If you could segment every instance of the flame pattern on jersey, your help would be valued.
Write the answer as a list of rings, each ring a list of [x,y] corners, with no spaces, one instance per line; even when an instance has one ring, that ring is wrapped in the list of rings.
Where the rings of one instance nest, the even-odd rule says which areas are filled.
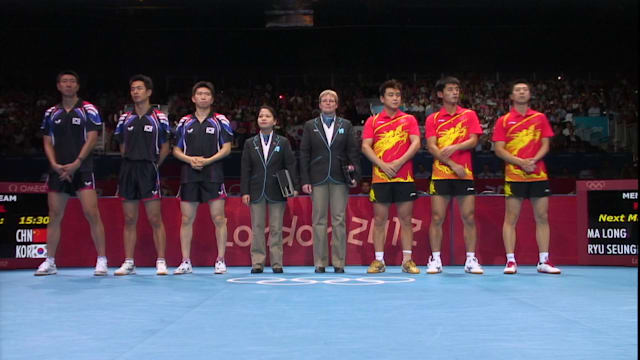
[[[374,145],[373,149],[377,157],[382,158],[390,150],[394,148],[397,143],[402,142],[407,142],[409,138],[409,133],[404,129],[404,125],[397,126],[397,128],[384,133],[379,138]],[[393,178],[388,177],[378,166],[373,166],[373,170],[375,174],[386,182],[410,182],[414,180],[410,173],[404,178],[395,177]],[[403,156],[395,153],[393,155],[398,157]],[[396,148],[397,153],[399,149]]]
[[[457,139],[463,139],[467,136],[468,130],[465,122],[459,122],[455,126],[443,131],[438,134],[437,145],[440,150],[448,146],[450,146],[458,142]],[[436,159],[434,161],[434,167],[441,171],[442,173],[451,175],[455,173],[449,166],[442,163]],[[464,167],[466,176],[473,176],[472,172],[465,163]]]

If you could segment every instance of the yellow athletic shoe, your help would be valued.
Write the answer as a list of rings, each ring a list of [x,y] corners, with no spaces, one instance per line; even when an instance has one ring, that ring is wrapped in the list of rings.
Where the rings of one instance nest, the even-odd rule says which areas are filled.
[[[402,271],[411,274],[419,274],[420,272],[419,268],[417,266],[413,260],[409,260],[403,264],[402,267]]]
[[[368,269],[367,268],[367,273],[384,273],[385,271],[385,265],[383,262],[376,260],[374,260],[370,265]]]

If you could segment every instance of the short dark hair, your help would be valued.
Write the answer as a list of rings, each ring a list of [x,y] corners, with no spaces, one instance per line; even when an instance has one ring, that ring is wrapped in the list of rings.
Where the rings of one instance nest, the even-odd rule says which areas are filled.
[[[78,82],[79,84],[80,80],[79,76],[75,71],[68,69],[70,70],[65,70],[61,71],[57,74],[56,81],[56,82],[60,82],[61,78],[65,75],[70,75],[75,77],[77,83]]]
[[[263,105],[259,107],[258,114],[262,109],[266,109],[266,110],[270,111],[274,118],[274,120],[277,120],[277,115],[273,107],[267,105]]]
[[[192,88],[192,96],[196,94],[197,89],[202,88],[206,88],[210,90],[212,97],[214,93],[214,86],[211,82],[205,81],[198,81]]]
[[[129,85],[130,87],[132,83],[136,81],[142,81],[144,84],[146,89],[149,90],[153,90],[153,82],[151,78],[145,75],[141,74],[136,74],[129,79]]]
[[[449,76],[441,78],[437,81],[435,87],[437,92],[442,92],[446,86],[446,85],[450,84],[454,84],[455,85],[460,86],[460,82],[458,78],[450,76]]]
[[[510,96],[513,92],[515,85],[520,84],[526,84],[530,91],[531,90],[531,86],[529,82],[525,79],[524,78],[520,78],[514,80],[509,83],[509,94]]]
[[[398,81],[394,79],[390,79],[382,83],[379,88],[379,96],[384,97],[384,95],[386,91],[386,89],[390,88],[400,90],[402,93],[402,84]]]

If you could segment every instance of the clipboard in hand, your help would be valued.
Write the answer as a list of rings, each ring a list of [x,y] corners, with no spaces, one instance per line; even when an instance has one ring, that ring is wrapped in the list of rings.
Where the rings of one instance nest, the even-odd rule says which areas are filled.
[[[280,169],[276,174],[280,188],[282,194],[285,198],[294,196],[294,188],[290,174],[287,169]]]
[[[347,185],[351,185],[355,180],[355,170],[351,170],[349,169],[349,165],[343,163],[342,165],[342,169],[344,177],[345,177],[345,181]]]

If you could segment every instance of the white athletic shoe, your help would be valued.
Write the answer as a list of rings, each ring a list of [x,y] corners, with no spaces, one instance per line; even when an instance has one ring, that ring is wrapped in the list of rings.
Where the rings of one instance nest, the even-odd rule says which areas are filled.
[[[464,268],[465,272],[473,274],[483,274],[484,272],[476,257],[467,257]]]
[[[121,266],[121,267],[114,272],[115,277],[116,276],[123,276],[127,275],[136,274],[135,267],[134,263],[132,262],[125,261]]]
[[[426,273],[429,274],[437,274],[442,272],[443,268],[442,264],[441,259],[436,259],[432,256],[431,256],[427,265],[427,269]]]
[[[538,263],[537,266],[537,270],[539,273],[556,274],[560,274],[561,270],[548,261],[544,262],[546,263]]]
[[[224,260],[217,260],[215,264],[215,268],[214,273],[217,274],[223,274],[227,272],[226,264],[225,264]]]
[[[192,273],[192,266],[190,262],[183,261],[179,266],[179,267],[174,270],[173,274],[176,275],[188,274]]]
[[[515,261],[508,261],[504,269],[504,274],[516,274],[517,272],[517,265]]]
[[[40,276],[53,275],[57,273],[57,268],[55,264],[46,260],[42,263],[41,263],[34,275],[36,276]]]
[[[94,272],[94,276],[104,276],[108,274],[108,270],[107,261],[106,259],[98,258]]]
[[[166,261],[163,259],[158,259],[156,262],[156,275],[165,276],[163,275],[168,275],[168,270],[166,265]]]

